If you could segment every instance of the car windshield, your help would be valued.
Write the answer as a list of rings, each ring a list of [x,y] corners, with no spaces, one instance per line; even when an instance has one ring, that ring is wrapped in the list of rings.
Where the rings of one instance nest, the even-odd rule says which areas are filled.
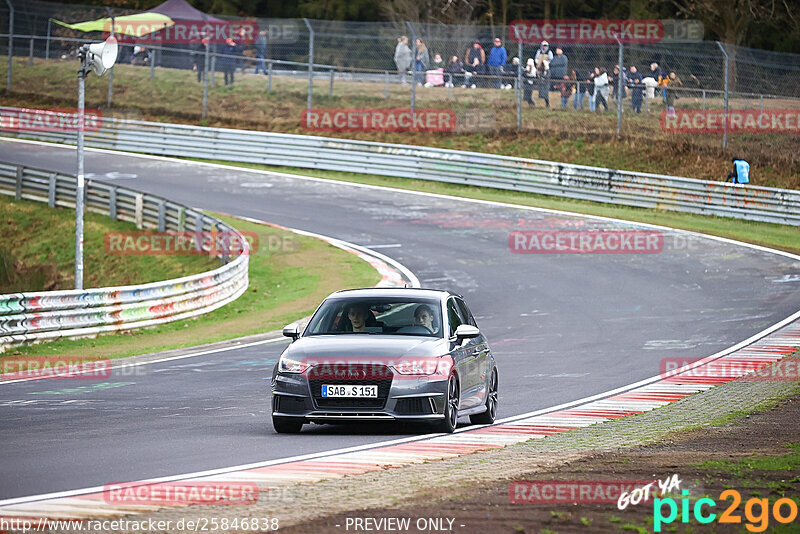
[[[442,337],[442,321],[439,301],[432,299],[397,298],[352,298],[335,298],[326,300],[315,314],[308,326],[305,335],[366,334]]]

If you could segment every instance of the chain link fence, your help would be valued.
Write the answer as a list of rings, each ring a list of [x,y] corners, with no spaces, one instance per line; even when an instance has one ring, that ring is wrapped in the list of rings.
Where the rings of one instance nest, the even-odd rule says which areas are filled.
[[[455,118],[444,129],[460,132],[491,131],[562,131],[586,134],[665,134],[664,119],[673,109],[709,112],[728,110],[800,110],[800,55],[769,52],[713,42],[686,40],[680,31],[670,29],[658,44],[550,42],[550,52],[560,48],[563,56],[544,71],[534,74],[539,43],[514,43],[507,26],[445,25],[398,22],[356,22],[295,19],[242,19],[219,17],[225,21],[253,23],[261,36],[232,49],[221,42],[203,46],[197,38],[170,44],[122,39],[117,64],[107,82],[104,107],[141,107],[144,114],[170,109],[182,114],[225,119],[238,99],[280,98],[281,110],[253,110],[253,121],[262,113],[268,126],[285,131],[310,130],[307,113],[314,110],[411,110],[412,117],[422,110],[447,110]],[[44,87],[71,82],[77,47],[89,40],[102,40],[102,32],[84,33],[59,25],[56,20],[70,23],[133,14],[131,10],[15,0],[13,16],[7,7],[0,12],[0,54],[7,57],[10,47],[14,60],[9,60],[7,85],[11,93],[47,94],[45,88],[31,84],[23,69],[36,68]],[[152,90],[148,105],[131,104],[125,95],[115,99],[114,87],[130,82],[142,93]],[[724,130],[704,132],[710,143],[726,146],[729,134],[726,121]],[[606,72],[609,86],[597,85],[590,74]],[[622,55],[623,87],[619,90],[620,71],[614,71]],[[408,50],[397,53],[400,38],[407,37]],[[333,125],[320,131],[341,131],[350,128]],[[541,109],[564,110],[564,114],[542,113]],[[506,57],[494,50],[497,37]],[[232,83],[235,89],[226,93],[223,86]],[[363,129],[363,122],[354,121],[354,129]],[[665,84],[672,71],[677,79]]]

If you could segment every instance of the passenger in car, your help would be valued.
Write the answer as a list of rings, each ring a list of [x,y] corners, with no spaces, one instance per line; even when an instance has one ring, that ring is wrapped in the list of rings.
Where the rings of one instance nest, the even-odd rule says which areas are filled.
[[[434,328],[433,322],[434,318],[434,313],[430,306],[423,304],[416,307],[414,314],[415,321],[418,326],[422,326],[428,329],[431,333],[435,333]]]

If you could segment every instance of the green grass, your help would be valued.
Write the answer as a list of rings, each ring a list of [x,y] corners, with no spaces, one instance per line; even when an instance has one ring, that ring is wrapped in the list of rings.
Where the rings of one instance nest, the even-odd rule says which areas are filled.
[[[720,134],[668,134],[661,131],[659,116],[664,107],[659,101],[648,115],[624,114],[621,136],[616,136],[616,114],[567,111],[556,109],[522,109],[522,132],[516,132],[516,109],[513,92],[487,89],[455,90],[451,99],[448,91],[440,88],[419,88],[415,95],[417,108],[445,108],[480,115],[483,128],[468,124],[448,133],[412,132],[315,132],[328,136],[458,149],[707,179],[721,179],[727,174],[733,153],[752,163],[751,177],[755,184],[800,189],[800,157],[794,149],[800,139],[800,134],[731,134],[728,152],[722,152]],[[195,73],[187,70],[155,68],[156,76],[151,81],[149,68],[120,64],[114,68],[113,107],[107,108],[108,78],[88,77],[86,87],[87,108],[100,108],[106,116],[289,133],[313,133],[302,129],[300,118],[308,102],[306,79],[274,75],[272,93],[267,93],[264,75],[238,74],[235,86],[225,88],[217,75],[217,84],[209,87],[207,119],[202,119],[202,85],[197,83]],[[36,60],[34,66],[29,66],[25,57],[15,59],[12,92],[1,91],[5,105],[35,107],[75,107],[76,94],[63,88],[75,87],[75,60]],[[314,108],[409,107],[411,98],[408,89],[392,83],[386,100],[382,84],[336,80],[333,96],[328,96],[328,83],[315,82]],[[796,101],[770,100],[769,104],[782,109],[796,108]],[[700,100],[688,98],[679,100],[679,106],[700,108]],[[732,107],[752,107],[752,103],[732,102]],[[550,99],[559,102],[555,92]]]
[[[39,202],[25,200],[14,201],[12,197],[0,195],[0,227],[2,231],[0,242],[0,294],[28,291],[74,289],[74,249],[75,211],[61,208],[52,209]],[[114,255],[106,253],[104,246],[104,235],[109,232],[128,232],[137,230],[134,224],[112,220],[104,215],[88,212],[84,216],[84,287],[117,286],[158,281],[210,270],[219,266],[219,261],[205,256],[172,256]]]
[[[784,455],[776,456],[752,456],[737,461],[721,460],[711,460],[700,463],[700,467],[704,469],[720,471],[732,474],[736,477],[740,477],[745,476],[755,470],[768,471],[784,471],[788,473],[795,473],[800,471],[800,443],[794,443],[786,446],[792,451]]]
[[[371,266],[354,255],[334,247],[323,241],[298,235],[276,227],[252,223],[231,217],[214,214],[238,229],[257,233],[260,245],[258,249],[250,258],[249,287],[237,300],[215,311],[191,320],[174,322],[156,327],[132,331],[122,334],[106,335],[91,339],[61,340],[43,344],[18,347],[9,350],[4,355],[72,356],[116,358],[208,343],[269,331],[310,314],[324,297],[336,290],[355,287],[372,287],[380,278]]]
[[[800,253],[800,233],[796,227],[712,216],[690,214],[660,210],[620,206],[546,196],[535,194],[421,180],[311,169],[303,169],[209,160],[197,160],[239,167],[304,175],[339,181],[382,186],[468,198],[492,201],[628,220],[699,232],[765,246],[794,253]]]

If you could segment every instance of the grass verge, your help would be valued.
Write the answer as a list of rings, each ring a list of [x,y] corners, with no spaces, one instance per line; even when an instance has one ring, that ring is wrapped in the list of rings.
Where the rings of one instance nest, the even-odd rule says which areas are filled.
[[[2,233],[0,244],[0,294],[28,291],[48,291],[74,288],[74,250],[75,210],[52,209],[39,202],[24,200],[18,201],[0,194],[0,226]],[[145,283],[184,276],[188,273],[198,273],[219,267],[218,260],[203,256],[144,256],[107,254],[104,248],[104,234],[111,232],[127,232],[136,230],[135,224],[113,220],[101,214],[86,212],[84,220],[84,287],[103,287]]]
[[[414,191],[421,191],[458,197],[492,201],[606,217],[659,225],[698,232],[760,245],[793,253],[800,254],[800,234],[796,227],[713,216],[699,215],[652,209],[629,207],[553,197],[528,193],[421,180],[311,169],[302,169],[210,160],[195,160],[232,166],[310,176],[337,181],[383,186]]]
[[[301,236],[279,228],[247,222],[233,217],[213,214],[240,230],[254,232],[258,235],[259,248],[250,258],[249,286],[246,292],[235,301],[208,314],[189,320],[170,323],[156,327],[85,339],[55,341],[50,343],[16,347],[6,352],[3,357],[23,355],[99,358],[117,358],[215,342],[272,330],[310,314],[324,297],[336,290],[355,287],[372,287],[379,279],[379,275],[370,265],[353,255],[318,239]]]

